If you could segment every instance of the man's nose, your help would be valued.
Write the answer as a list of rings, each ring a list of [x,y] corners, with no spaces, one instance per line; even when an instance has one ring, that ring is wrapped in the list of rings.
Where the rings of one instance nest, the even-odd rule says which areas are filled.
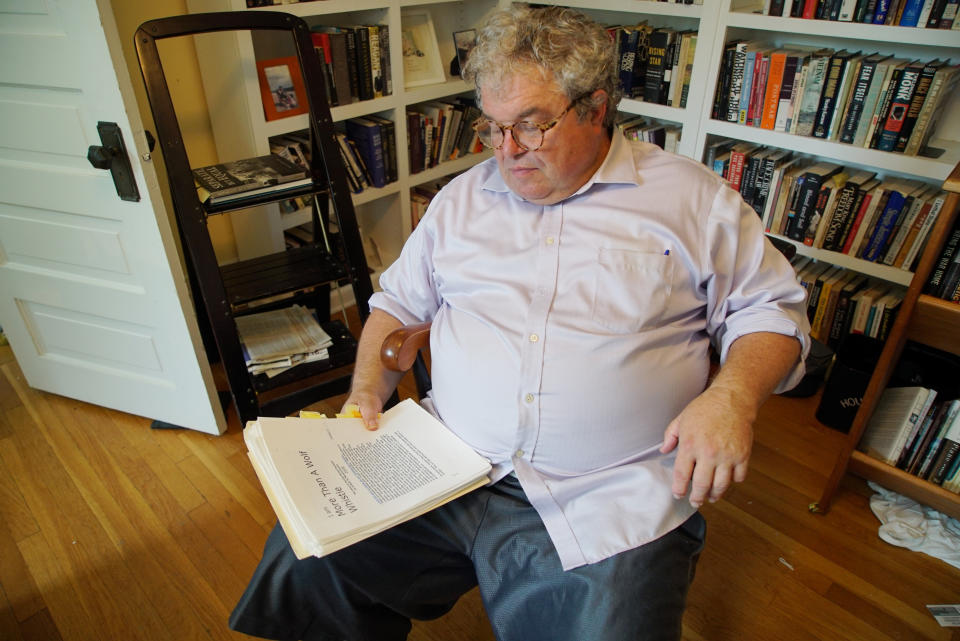
[[[527,150],[519,145],[515,140],[513,130],[511,129],[504,131],[504,139],[501,148],[504,154],[513,155],[518,155],[523,153]]]

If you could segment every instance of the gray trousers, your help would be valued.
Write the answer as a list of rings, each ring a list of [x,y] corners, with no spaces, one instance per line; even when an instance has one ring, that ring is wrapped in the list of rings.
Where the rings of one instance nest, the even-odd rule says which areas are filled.
[[[477,585],[496,636],[500,641],[679,641],[688,588],[704,541],[705,522],[698,512],[677,529],[650,543],[599,562],[564,572],[539,516],[527,500],[517,480],[510,476],[490,487],[482,488],[428,513],[323,558],[296,559],[279,525],[274,528],[265,546],[263,557],[229,621],[231,629],[270,639],[315,641],[392,641],[405,639],[411,627],[410,619],[433,619],[449,611],[460,596]]]

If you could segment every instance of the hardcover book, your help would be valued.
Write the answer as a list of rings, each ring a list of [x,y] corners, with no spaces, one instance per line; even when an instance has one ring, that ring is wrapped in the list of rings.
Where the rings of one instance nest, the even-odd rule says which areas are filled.
[[[311,180],[305,169],[275,154],[238,160],[193,169],[193,176],[201,201],[213,204],[241,199],[273,192],[281,192],[310,184]]]
[[[921,414],[931,390],[920,386],[908,387],[889,387],[883,391],[875,411],[872,415],[860,444],[861,449],[871,456],[894,466],[912,428],[924,418]]]
[[[875,148],[884,151],[894,151],[905,121],[914,94],[916,90],[919,78],[923,70],[923,65],[918,62],[905,66],[901,74],[896,88],[893,92],[887,116]]]

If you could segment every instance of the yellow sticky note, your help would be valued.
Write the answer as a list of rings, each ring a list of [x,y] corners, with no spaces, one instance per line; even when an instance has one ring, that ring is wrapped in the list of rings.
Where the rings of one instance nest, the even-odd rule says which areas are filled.
[[[349,404],[344,407],[342,412],[336,414],[336,418],[362,418],[359,408],[356,404]]]

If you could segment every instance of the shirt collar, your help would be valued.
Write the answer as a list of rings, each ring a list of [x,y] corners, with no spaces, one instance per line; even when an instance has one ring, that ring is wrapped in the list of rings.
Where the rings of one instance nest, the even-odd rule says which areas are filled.
[[[572,195],[577,195],[585,192],[595,183],[622,183],[639,185],[640,181],[635,161],[633,145],[626,139],[618,129],[614,127],[611,144],[603,163],[590,179]],[[486,161],[493,164],[493,170],[482,185],[483,189],[499,192],[510,192],[509,188],[504,181],[497,166],[495,157]]]

